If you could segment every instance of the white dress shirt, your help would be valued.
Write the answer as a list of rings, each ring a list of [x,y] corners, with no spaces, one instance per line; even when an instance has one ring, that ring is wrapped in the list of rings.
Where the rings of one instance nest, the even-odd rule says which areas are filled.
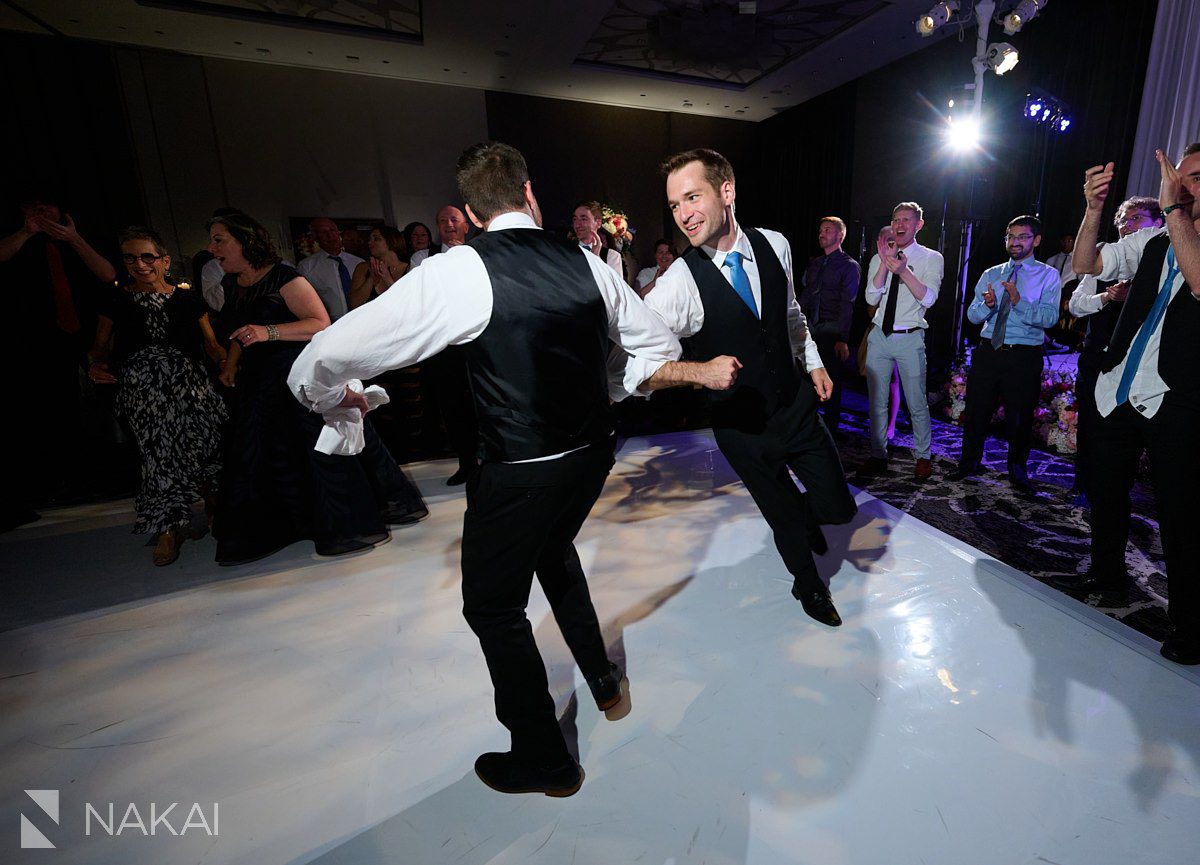
[[[1048,258],[1045,263],[1056,269],[1060,276],[1061,284],[1065,285],[1077,276],[1072,270],[1073,264],[1073,255],[1068,253],[1060,252]]]
[[[1164,314],[1149,339],[1130,387],[1129,404],[1145,417],[1153,417],[1161,406],[1163,398],[1169,388],[1159,374],[1158,363]],[[1100,253],[1102,269],[1097,278],[1104,281],[1132,279],[1136,273],[1148,241],[1168,231],[1165,227],[1142,229],[1101,248]],[[1128,353],[1114,369],[1099,376],[1095,392],[1097,407],[1101,416],[1108,416],[1116,407],[1116,393],[1128,359]],[[1182,274],[1177,272],[1171,287],[1171,301],[1185,283]],[[1165,258],[1156,282],[1156,290],[1161,288],[1168,271],[1168,264]]]
[[[903,250],[907,267],[927,289],[925,296],[919,301],[902,281],[899,285],[893,328],[900,330],[910,330],[914,328],[926,328],[925,310],[933,305],[938,296],[944,270],[944,260],[941,254],[914,241]],[[886,311],[887,296],[891,283],[892,274],[887,273],[882,288],[875,288],[875,279],[882,265],[878,253],[870,259],[864,297],[868,306],[879,305],[872,322],[881,329]]]
[[[453,345],[465,345],[480,336],[489,325],[493,305],[492,286],[482,259],[470,245],[460,245],[425,262],[426,267],[412,268],[387,291],[370,303],[350,312],[335,324],[316,334],[294,363],[288,379],[289,389],[304,406],[323,414],[334,411],[348,385],[361,389],[361,381],[385,371],[415,364]],[[615,273],[594,255],[585,257],[608,312],[608,336],[638,361],[625,369],[622,381],[609,380],[610,396],[620,400],[636,389],[666,362],[679,359],[681,351],[678,340]],[[493,219],[487,230],[540,230],[531,217],[521,212],[508,212]]]
[[[410,270],[416,267],[429,258],[431,253],[429,247],[413,253],[410,258],[409,265]],[[445,244],[440,244],[439,253],[445,253],[454,248]]]
[[[323,250],[319,250],[301,261],[296,270],[311,283],[328,311],[331,321],[336,321],[346,314],[348,310],[347,298],[343,290],[336,258],[341,260],[352,278],[356,267],[365,260],[344,250],[336,256],[331,256]]]
[[[1079,281],[1069,301],[1069,311],[1075,318],[1082,318],[1099,312],[1106,304],[1105,298],[1106,292],[1097,290],[1097,277],[1086,273]]]
[[[218,260],[214,258],[205,263],[201,269],[200,278],[202,295],[207,305],[214,311],[219,311],[223,308],[225,297],[222,281],[226,275]]]
[[[681,256],[657,280],[654,289],[644,299],[645,304],[659,315],[673,333],[680,337],[689,337],[699,332],[704,323],[704,310],[699,289],[688,265]],[[787,322],[793,354],[804,359],[806,371],[824,367],[814,340],[808,338],[806,322],[795,297],[790,244],[782,234],[771,230],[759,228],[778,259],[787,277]],[[731,251],[742,253],[742,261],[757,308],[762,309],[761,282],[753,248],[740,226],[735,223],[736,239]],[[728,253],[705,245],[702,249],[732,288],[730,271],[722,266]],[[649,377],[636,370],[638,358],[631,358],[625,380]]]
[[[650,266],[639,271],[635,279],[636,288],[641,289],[650,283],[654,278],[657,271],[657,266]]]

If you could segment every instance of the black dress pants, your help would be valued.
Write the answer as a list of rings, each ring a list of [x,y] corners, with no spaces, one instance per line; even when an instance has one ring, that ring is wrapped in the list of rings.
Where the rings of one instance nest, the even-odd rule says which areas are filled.
[[[1095,396],[1095,389],[1100,371],[1101,353],[1085,348],[1079,357],[1075,390],[1077,413],[1077,431],[1075,465],[1074,488],[1090,496],[1089,487],[1094,448],[1093,441],[1094,431],[1099,419]]]
[[[786,566],[804,592],[824,590],[813,559],[807,532],[810,520],[820,524],[842,524],[850,521],[858,510],[847,485],[837,449],[825,425],[816,412],[817,396],[811,385],[803,382],[794,402],[771,415],[761,431],[753,432],[722,425],[714,425],[715,439],[724,456],[743,482],[772,530],[776,546]],[[789,468],[804,485],[806,492],[799,490],[789,473]]]
[[[546,673],[526,611],[535,571],[562,634],[586,680],[597,679],[609,672],[606,649],[573,540],[599,496],[614,461],[612,439],[557,459],[523,464],[485,462],[468,480],[462,547],[464,616],[481,644],[495,691],[496,717],[510,731],[512,752],[543,766],[562,764],[570,754],[557,722]]]
[[[846,364],[837,358],[835,347],[841,339],[839,334],[831,332],[817,332],[815,338],[819,352],[828,373],[833,383],[833,390],[830,399],[822,405],[822,411],[828,428],[835,430],[840,426],[840,414],[844,381],[847,375]]]
[[[1196,458],[1195,439],[1200,430],[1200,403],[1168,393],[1153,418],[1144,417],[1127,402],[1116,408],[1109,416],[1100,418],[1094,428],[1090,484],[1093,571],[1100,580],[1115,586],[1128,584],[1125,560],[1130,521],[1130,492],[1143,448],[1149,456],[1168,582],[1168,614],[1177,634],[1185,640],[1200,640],[1200,534],[1195,525],[1195,498],[1200,487],[1200,461]]]
[[[1041,346],[1016,346],[994,349],[988,341],[982,341],[972,355],[972,365],[968,375],[962,450],[960,466],[971,467],[980,465],[997,395],[1004,401],[1006,435],[1008,442],[1008,466],[1025,469],[1032,437],[1032,421],[1040,393],[1043,350]]]

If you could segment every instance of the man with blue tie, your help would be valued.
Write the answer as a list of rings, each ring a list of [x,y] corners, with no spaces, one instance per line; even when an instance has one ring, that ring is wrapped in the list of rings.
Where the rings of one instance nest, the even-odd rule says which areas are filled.
[[[1171,632],[1159,651],[1166,658],[1180,664],[1200,665],[1200,534],[1195,527],[1195,498],[1200,487],[1200,466],[1195,443],[1200,425],[1200,231],[1200,141],[1189,145],[1177,167],[1156,150],[1161,176],[1159,199],[1165,226],[1143,229],[1096,250],[1102,211],[1114,174],[1114,163],[1094,166],[1085,173],[1084,193],[1087,205],[1074,254],[1074,271],[1104,280],[1133,280],[1102,362],[1095,392],[1099,420],[1094,430],[1091,481],[1092,564],[1088,573],[1077,579],[1055,581],[1055,585],[1077,596],[1098,595],[1101,606],[1124,606],[1128,601],[1130,582],[1124,559],[1130,524],[1130,492],[1143,449],[1149,456],[1167,576]]]
[[[350,286],[354,270],[364,260],[344,249],[341,231],[333,220],[325,217],[319,217],[310,222],[310,228],[319,246],[319,250],[300,261],[297,267],[298,272],[309,280],[319,295],[332,321],[336,321],[348,311]]]
[[[1023,215],[1007,223],[1006,245],[1011,260],[983,271],[966,314],[973,324],[983,324],[980,343],[973,353],[967,385],[961,456],[958,468],[947,476],[951,480],[960,480],[979,473],[985,442],[997,395],[1003,399],[1008,450],[1008,472],[1011,485],[1023,495],[1035,492],[1028,479],[1026,466],[1031,440],[1032,420],[1040,392],[1045,329],[1054,325],[1059,318],[1060,276],[1054,267],[1036,260],[1034,254],[1042,239],[1042,224],[1036,216]]]
[[[676,335],[691,338],[691,348],[701,362],[724,355],[736,357],[742,364],[735,387],[712,400],[712,426],[718,446],[755,501],[772,530],[777,548],[793,578],[792,593],[810,617],[835,628],[842,622],[812,558],[828,551],[819,525],[847,523],[857,513],[832,439],[816,410],[818,402],[828,400],[833,386],[796,300],[790,246],[784,235],[767,229],[742,228],[734,218],[735,180],[732,166],[719,152],[698,148],[672,156],[662,164],[669,208],[691,247],[662,274],[645,300]],[[791,478],[789,468],[806,488],[802,493]],[[807,376],[796,365],[801,357]]]

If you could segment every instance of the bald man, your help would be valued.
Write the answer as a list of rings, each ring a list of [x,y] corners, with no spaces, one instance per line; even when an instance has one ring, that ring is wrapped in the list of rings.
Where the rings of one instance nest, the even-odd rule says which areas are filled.
[[[319,246],[319,250],[301,261],[296,268],[315,288],[329,314],[331,322],[346,314],[349,308],[349,294],[352,274],[363,259],[344,250],[341,231],[333,220],[326,217],[318,217],[310,222],[310,229]]]
[[[410,269],[416,267],[431,255],[447,251],[451,248],[466,243],[469,228],[469,224],[462,210],[453,205],[445,205],[437,212],[436,223],[441,240],[440,247],[420,250],[413,254],[410,263]]]

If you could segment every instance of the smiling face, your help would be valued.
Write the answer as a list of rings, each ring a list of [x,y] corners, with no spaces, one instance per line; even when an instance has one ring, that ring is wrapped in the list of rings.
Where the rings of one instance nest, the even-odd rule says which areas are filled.
[[[239,273],[250,268],[248,261],[244,257],[242,244],[230,234],[228,228],[223,224],[218,222],[213,224],[210,230],[210,242],[207,250],[212,253],[222,268],[227,273]]]
[[[1161,221],[1154,218],[1145,207],[1133,206],[1122,212],[1118,221],[1118,234],[1123,237],[1145,228],[1161,226]]]
[[[427,229],[422,225],[415,226],[411,233],[411,252],[429,249],[431,242],[431,238]]]
[[[668,175],[666,186],[668,204],[677,225],[693,247],[711,245],[726,252],[734,242],[732,206],[736,196],[734,184],[727,180],[717,189],[708,182],[703,163],[694,160]]]
[[[1006,231],[1006,248],[1011,258],[1015,261],[1021,261],[1031,256],[1040,243],[1041,238],[1029,225],[1011,225]]]
[[[907,208],[902,208],[894,212],[891,222],[891,226],[894,231],[897,247],[904,248],[913,242],[917,234],[923,226],[924,222],[915,211]]]
[[[595,216],[591,209],[585,206],[575,208],[572,218],[572,229],[576,237],[583,243],[593,243],[597,237],[600,222]]]
[[[170,266],[170,256],[160,253],[151,240],[139,238],[129,240],[121,244],[122,259],[130,275],[137,284],[146,287],[156,286],[163,282]]]
[[[442,244],[449,246],[461,245],[465,242],[468,229],[468,224],[465,216],[459,208],[452,206],[445,206],[437,214],[437,224]]]
[[[657,244],[655,251],[655,261],[658,268],[665,271],[675,259],[675,255],[670,246],[666,244]]]

